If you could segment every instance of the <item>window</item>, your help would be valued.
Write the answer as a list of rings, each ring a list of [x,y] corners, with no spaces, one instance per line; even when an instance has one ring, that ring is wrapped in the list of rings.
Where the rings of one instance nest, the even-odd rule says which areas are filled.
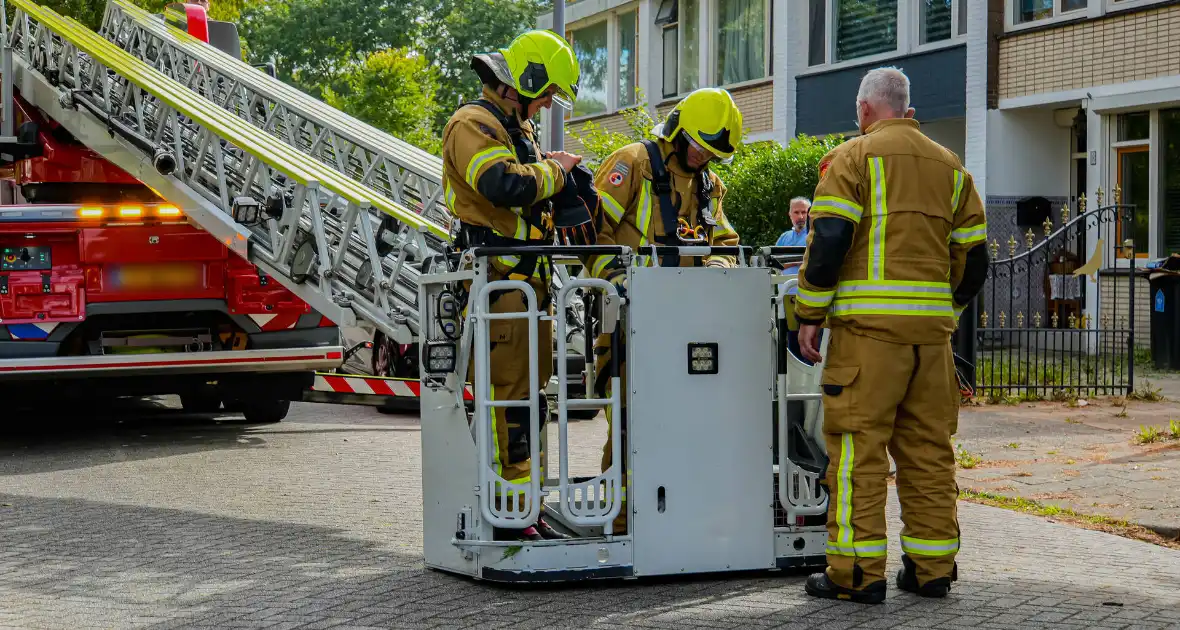
[[[835,62],[844,61],[897,50],[897,0],[834,0],[835,8],[833,15],[835,38]]]
[[[1137,112],[1117,116],[1117,141],[1121,142],[1136,141],[1145,141],[1149,139],[1150,133],[1150,112]]]
[[[637,11],[632,11],[618,15],[617,28],[619,47],[618,62],[618,88],[617,107],[623,108],[635,105],[637,101],[636,94],[638,83],[638,72],[636,60],[636,52],[638,48]]]
[[[953,0],[919,0],[919,44],[925,44],[950,39],[952,35]]]
[[[1160,147],[1162,151],[1159,178],[1161,191],[1162,237],[1164,249],[1160,254],[1164,256],[1180,252],[1180,108],[1159,111]]]
[[[767,3],[763,0],[716,0],[717,13],[716,24],[716,83],[726,85],[763,78],[767,75]]]
[[[699,0],[680,0],[680,32],[681,37],[679,49],[679,93],[686,93],[695,90],[699,85],[699,46],[700,34],[699,23],[700,19]]]
[[[608,47],[608,21],[602,21],[595,24],[571,31],[569,39],[573,47],[580,69],[579,90],[574,105],[573,117],[587,116],[606,112],[608,107],[607,98],[607,78],[610,57]]]
[[[1020,25],[1043,20],[1076,11],[1085,10],[1088,4],[1088,0],[1008,0],[1012,10],[1012,20],[1014,24]]]
[[[636,105],[638,89],[638,11],[633,9],[599,15],[599,21],[570,29],[567,33],[567,39],[573,47],[580,69],[579,93],[574,105],[574,111],[566,113],[567,118],[593,116]]]

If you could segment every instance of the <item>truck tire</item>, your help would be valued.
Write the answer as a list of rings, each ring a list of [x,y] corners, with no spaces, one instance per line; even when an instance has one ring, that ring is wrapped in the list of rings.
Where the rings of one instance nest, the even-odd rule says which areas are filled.
[[[275,423],[282,421],[289,412],[290,400],[260,399],[262,400],[239,401],[238,405],[247,422],[260,424]]]

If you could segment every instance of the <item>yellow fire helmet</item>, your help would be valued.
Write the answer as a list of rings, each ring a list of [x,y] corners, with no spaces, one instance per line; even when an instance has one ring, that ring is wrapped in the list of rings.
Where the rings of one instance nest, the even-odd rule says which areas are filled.
[[[563,107],[571,111],[577,95],[580,71],[578,62],[571,46],[564,38],[548,30],[531,30],[515,38],[506,49],[500,49],[511,79],[509,83],[523,96],[534,99],[543,96],[550,86],[557,88],[552,99]]]
[[[719,88],[701,88],[691,93],[677,104],[665,121],[652,130],[653,134],[668,141],[673,141],[682,130],[692,142],[707,150],[724,163],[729,163],[743,135],[743,122],[741,113],[729,92]]]

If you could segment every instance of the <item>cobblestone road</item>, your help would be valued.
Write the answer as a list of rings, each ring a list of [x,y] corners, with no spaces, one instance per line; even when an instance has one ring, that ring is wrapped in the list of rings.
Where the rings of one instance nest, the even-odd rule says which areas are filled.
[[[650,628],[1180,628],[1180,552],[977,505],[961,504],[964,550],[960,557],[961,579],[950,599],[932,602],[892,591],[886,605],[872,608],[812,600],[803,594],[801,576],[647,582],[525,590],[489,586],[422,568],[417,418],[382,416],[368,409],[302,405],[283,424],[260,427],[185,417],[168,411],[114,410],[94,420],[92,411],[66,411],[18,431],[6,428],[0,443],[0,626],[18,628],[576,628],[630,626]],[[577,456],[592,463],[601,421],[578,423],[573,440],[583,445]],[[891,530],[897,532],[896,506],[891,504]]]

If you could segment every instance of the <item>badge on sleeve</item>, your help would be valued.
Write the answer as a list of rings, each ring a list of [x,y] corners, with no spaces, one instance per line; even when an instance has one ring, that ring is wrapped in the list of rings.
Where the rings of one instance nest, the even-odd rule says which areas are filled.
[[[608,181],[615,186],[620,186],[626,176],[629,172],[629,167],[625,164],[618,161],[608,176]]]
[[[830,161],[825,161],[820,163],[819,168],[819,178],[823,179],[830,165]]]

